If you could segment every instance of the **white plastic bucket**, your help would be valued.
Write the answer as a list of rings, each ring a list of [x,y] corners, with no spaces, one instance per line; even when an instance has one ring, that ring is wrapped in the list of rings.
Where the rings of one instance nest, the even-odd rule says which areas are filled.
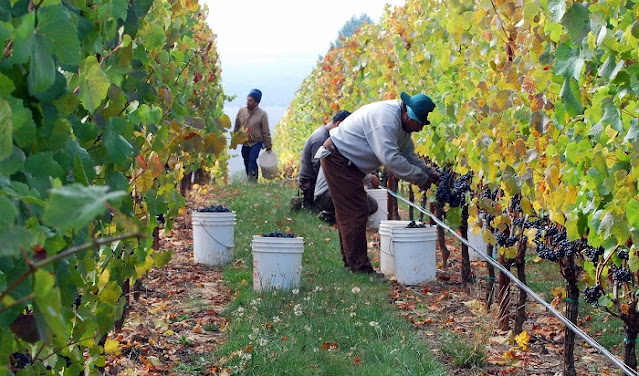
[[[391,227],[391,248],[394,258],[395,277],[398,283],[408,285],[415,285],[434,280],[436,279],[436,252],[437,230],[437,226],[429,226],[422,228]]]
[[[213,266],[226,264],[232,260],[234,247],[235,212],[204,212],[192,211],[193,244],[194,258],[195,263],[200,263]]]
[[[382,188],[383,189],[370,189],[366,190],[367,194],[369,195],[377,201],[378,207],[376,212],[369,216],[367,224],[368,227],[375,230],[379,229],[381,220],[388,220],[388,210],[387,212],[388,195],[387,190]]]
[[[380,270],[384,275],[389,276],[394,275],[394,259],[391,247],[391,227],[404,227],[411,222],[407,220],[381,220],[379,225],[380,245]]]
[[[266,179],[272,179],[278,176],[278,159],[276,153],[272,151],[262,151],[258,157],[257,162],[262,172],[263,177]]]
[[[261,291],[275,289],[283,289],[287,290],[299,287],[301,278],[302,264],[302,256],[304,249],[304,244],[303,237],[290,238],[274,237],[265,237],[258,235],[254,235],[252,241],[253,267],[253,286],[255,291]]]

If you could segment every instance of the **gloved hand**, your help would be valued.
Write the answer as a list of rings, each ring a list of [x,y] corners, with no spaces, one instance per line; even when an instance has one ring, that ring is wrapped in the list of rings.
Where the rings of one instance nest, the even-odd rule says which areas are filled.
[[[428,190],[431,186],[433,184],[438,185],[441,179],[440,175],[437,171],[433,169],[429,169],[428,173],[427,171],[428,178],[425,184],[419,187],[423,190]]]

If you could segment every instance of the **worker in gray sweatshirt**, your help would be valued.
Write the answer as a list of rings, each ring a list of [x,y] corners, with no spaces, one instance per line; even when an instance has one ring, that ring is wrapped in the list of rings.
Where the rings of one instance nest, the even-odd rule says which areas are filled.
[[[424,126],[430,124],[428,116],[435,106],[431,99],[423,93],[411,96],[402,91],[401,100],[390,100],[371,103],[356,110],[337,127],[330,131],[330,136],[316,154],[316,158],[321,158],[321,163],[335,208],[336,224],[339,232],[342,257],[345,265],[353,272],[372,274],[376,273],[367,255],[366,226],[368,215],[368,203],[362,180],[367,173],[371,173],[383,165],[390,171],[401,178],[417,185],[422,189],[427,189],[433,184],[438,184],[440,177],[437,171],[427,166],[415,153],[411,133],[420,131]]]

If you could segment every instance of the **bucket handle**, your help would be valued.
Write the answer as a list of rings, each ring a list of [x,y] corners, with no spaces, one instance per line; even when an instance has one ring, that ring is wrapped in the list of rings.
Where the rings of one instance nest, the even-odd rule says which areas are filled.
[[[209,232],[202,222],[198,221],[197,222],[204,230],[209,236],[209,237],[222,246],[228,248],[226,249],[233,247],[231,246],[235,246],[233,244],[227,245],[224,244],[219,241],[210,233]]]

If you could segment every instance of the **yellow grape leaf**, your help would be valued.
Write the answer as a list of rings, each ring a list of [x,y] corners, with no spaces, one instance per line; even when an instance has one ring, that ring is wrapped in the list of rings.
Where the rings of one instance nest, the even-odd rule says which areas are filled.
[[[242,144],[248,140],[248,136],[246,132],[243,130],[241,130],[237,132],[232,132],[231,142],[229,148],[234,150],[237,146]]]
[[[485,307],[483,302],[477,299],[473,299],[473,300],[465,302],[462,303],[469,308],[474,315],[478,316],[483,314],[486,313]]]
[[[482,240],[487,243],[493,245],[497,244],[496,243],[496,240],[494,236],[490,230],[484,230],[482,233]]]
[[[527,215],[531,215],[533,214],[533,210],[529,199],[526,197],[522,197],[520,201],[521,206],[523,214]]]
[[[618,132],[609,125],[610,126],[607,126],[605,130],[605,134],[609,137],[609,139],[607,143],[612,143],[618,134]]]
[[[550,211],[550,216],[551,220],[562,225],[566,224],[565,223],[565,218],[562,212],[558,212],[553,210]]]
[[[515,247],[509,247],[505,248],[504,254],[507,259],[515,259],[517,256],[517,248]]]
[[[552,296],[556,297],[565,298],[567,295],[566,289],[563,287],[554,287],[556,288],[552,288],[551,291]]]
[[[220,131],[224,132],[226,129],[230,129],[231,125],[231,121],[228,115],[224,114],[213,120],[214,125],[216,125]]]
[[[149,170],[145,170],[142,174],[138,175],[138,176],[135,180],[135,186],[138,193],[144,193],[148,191],[153,186],[154,180],[153,171]]]
[[[216,132],[213,132],[206,136],[204,143],[204,153],[212,153],[219,156],[221,152],[225,149],[226,145],[226,140],[224,136]]]
[[[108,339],[107,339],[105,343],[104,348],[105,353],[116,354],[118,355],[121,354],[120,346],[120,342],[116,340]]]
[[[529,341],[530,341],[530,337],[528,333],[524,330],[514,338],[518,346],[523,350],[527,350]]]
[[[99,286],[106,286],[110,280],[110,269],[107,268],[103,270],[104,271],[100,274],[99,281]]]
[[[492,104],[491,109],[496,112],[501,112],[508,108],[512,107],[512,90],[500,90],[497,96]]]
[[[561,177],[561,173],[559,169],[558,169],[556,165],[551,165],[553,166],[548,167],[546,171],[546,180],[549,184],[549,189],[554,190],[559,184],[559,182]]]

